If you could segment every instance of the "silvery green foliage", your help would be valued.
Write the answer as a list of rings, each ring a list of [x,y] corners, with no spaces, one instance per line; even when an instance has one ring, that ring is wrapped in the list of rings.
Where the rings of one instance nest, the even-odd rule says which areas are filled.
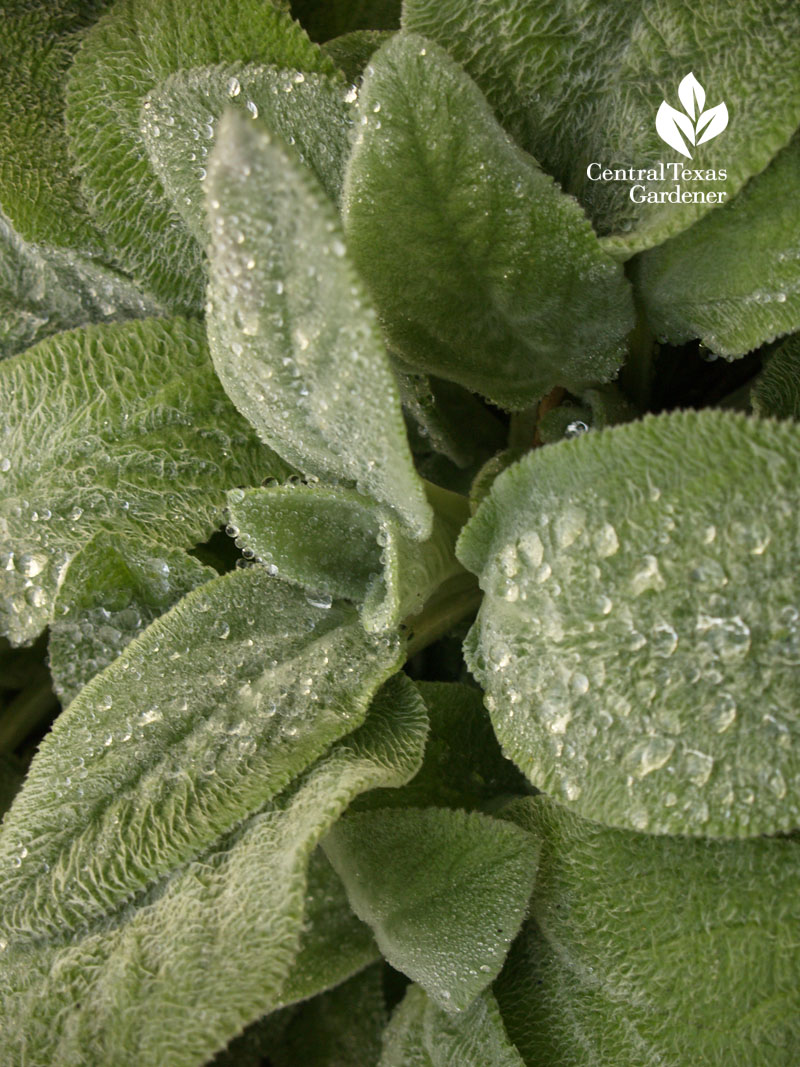
[[[800,1032],[798,925],[800,600],[800,372],[798,162],[800,8],[791,0],[435,0],[5,0],[0,114],[0,1060],[12,1067],[710,1067],[797,1067]],[[677,160],[725,203],[634,203],[627,182],[592,181],[586,166],[648,168]]]
[[[401,785],[418,767],[425,733],[424,711],[409,682],[389,687],[375,702],[366,723],[310,766],[273,801],[259,800],[247,818],[153,883],[146,892],[112,907],[107,897],[93,918],[51,925],[34,922],[29,928],[4,933],[0,942],[0,1010],[6,1051],[22,1063],[58,1063],[66,1067],[109,1062],[132,1064],[169,1063],[177,1067],[202,1064],[250,1022],[283,1004],[289,970],[302,946],[308,859],[317,842],[356,794],[368,789]],[[99,880],[85,886],[99,898],[120,873],[114,849],[94,855]],[[319,986],[305,995],[336,981],[336,962],[323,956],[325,942],[315,948]],[[164,834],[172,828],[170,808],[157,811]],[[186,1005],[204,1003],[205,1011],[187,1014]],[[6,839],[17,831],[6,823],[3,830]],[[20,862],[38,863],[33,855],[25,855]]]
[[[101,531],[72,558],[58,592],[50,632],[48,658],[55,689],[65,707],[93,677],[116,659],[129,642],[191,589],[216,577],[216,571],[185,552],[154,543]]]
[[[207,245],[209,229],[204,185],[208,161],[206,154],[215,140],[217,121],[229,106],[264,122],[275,134],[294,147],[300,161],[311,168],[334,203],[339,199],[349,147],[354,91],[337,78],[317,73],[288,70],[260,65],[229,64],[177,72],[146,97],[142,105],[141,130],[152,165],[174,207],[201,246]]]
[[[118,262],[175,310],[186,311],[200,307],[204,285],[202,252],[167,197],[149,161],[139,125],[141,108],[148,93],[180,69],[228,63],[265,63],[305,71],[335,72],[333,62],[314,45],[282,5],[256,0],[203,0],[188,7],[186,0],[118,0],[88,32],[69,72],[66,113],[69,140],[90,208],[105,229]],[[197,150],[202,158],[210,149],[202,144]]]
[[[528,920],[494,989],[506,1028],[527,1067],[593,1067],[600,1062],[622,1067],[703,1062],[743,1067],[793,1067],[800,1038],[800,997],[797,984],[796,933],[800,912],[796,890],[800,849],[797,834],[724,841],[652,835],[611,828],[578,816],[543,795],[510,805],[505,814],[540,838],[542,849],[540,870]]]
[[[498,972],[525,915],[536,872],[538,845],[536,838],[482,814],[430,807],[365,811],[348,816],[331,829],[323,847],[346,887],[354,912],[372,927],[382,954],[397,968],[422,985],[437,1005],[452,1013],[465,1010]]]
[[[403,660],[398,635],[368,636],[352,607],[339,603],[322,607],[310,603],[303,592],[271,578],[263,567],[226,574],[192,591],[137,638],[73,700],[40,747],[23,789],[4,821],[0,842],[0,888],[4,901],[3,926],[17,937],[56,935],[62,928],[95,920],[121,906],[229,830],[276,793],[333,742],[362,723],[371,696]]]
[[[592,160],[621,168],[642,168],[677,159],[688,166],[725,172],[726,176],[705,187],[726,192],[729,200],[753,175],[758,174],[790,139],[800,123],[800,14],[796,5],[780,0],[746,0],[735,5],[710,1],[689,8],[680,0],[640,0],[611,6],[603,0],[488,0],[476,6],[471,0],[404,0],[403,27],[436,40],[471,74],[512,136],[585,205],[607,247],[622,258],[660,243],[711,210],[709,203],[635,204],[629,197],[629,183],[589,181],[586,167]],[[733,117],[725,134],[697,147],[690,162],[661,140],[654,121],[665,96],[677,104],[679,86],[690,71],[702,75],[712,104],[723,100]],[[768,83],[772,105],[767,116],[762,103]],[[644,182],[657,192],[664,185]]]
[[[202,325],[188,320],[148,320],[62,332],[0,366],[0,392],[9,399],[0,429],[0,626],[16,644],[30,642],[52,619],[54,601],[71,558],[99,531],[132,533],[159,543],[191,545],[209,535],[219,520],[224,502],[224,487],[234,483],[257,484],[264,476],[284,473],[287,467],[257,440],[250,427],[230,406],[213,371]]]
[[[350,490],[321,486],[294,485],[290,480],[286,485],[250,490],[233,490],[228,494],[230,529],[247,553],[268,565],[274,573],[303,586],[323,600],[341,596],[361,603],[361,618],[366,629],[375,632],[398,626],[406,616],[417,614],[429,596],[447,580],[465,572],[454,556],[455,541],[468,513],[463,497],[431,485],[427,488],[430,501],[436,506],[432,535],[421,543],[410,537],[390,510]]]
[[[448,1014],[432,1002],[421,987],[412,984],[386,1030],[380,1067],[483,1067],[488,1064],[498,1067],[526,1067],[506,1034],[498,1006],[493,995],[489,991],[476,998],[467,1010],[456,1015]]]
[[[163,314],[163,309],[154,298],[134,285],[128,278],[97,260],[74,251],[24,241],[5,217],[0,214],[0,359],[16,354],[57,332],[89,323],[148,317]]]
[[[796,426],[707,411],[664,416],[581,437],[532,454],[501,475],[459,542],[459,558],[479,576],[486,597],[467,643],[467,660],[482,685],[502,747],[537,785],[588,817],[648,832],[732,837],[791,830],[800,818],[797,709],[800,632],[797,574],[800,440]]]
[[[602,249],[582,209],[503,132],[478,88],[439,47],[419,36],[400,34],[383,46],[371,61],[359,97],[360,121],[343,193],[345,227],[355,263],[366,280],[394,347],[410,367],[451,379],[509,409],[522,409],[560,383],[574,390],[612,377],[620,366],[624,337],[634,323],[630,290],[620,268]]]
[[[433,516],[408,450],[398,394],[373,309],[349,258],[337,214],[315,179],[265,128],[232,112],[222,121],[208,181],[212,234],[208,318],[209,342],[217,373],[236,406],[283,457],[305,473],[327,480],[351,482],[364,494],[393,507],[418,539],[429,535]]]
[[[691,228],[638,258],[634,272],[635,283],[653,329],[664,341],[679,343],[697,337],[714,353],[737,358],[766,342],[800,328],[800,133],[796,135],[763,172],[753,177],[733,201],[695,223]]]

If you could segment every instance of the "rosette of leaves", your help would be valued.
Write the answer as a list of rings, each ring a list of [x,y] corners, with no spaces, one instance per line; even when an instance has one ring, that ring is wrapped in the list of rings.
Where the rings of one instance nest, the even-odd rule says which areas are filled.
[[[800,864],[800,139],[800,8],[783,0],[608,3],[604,0],[194,0],[6,0],[0,132],[0,1017],[4,1062],[15,1067],[598,1067],[796,1067],[800,1053],[797,877]],[[626,183],[593,181],[590,162],[626,169],[676,163],[704,171],[713,201],[670,204],[631,200]]]

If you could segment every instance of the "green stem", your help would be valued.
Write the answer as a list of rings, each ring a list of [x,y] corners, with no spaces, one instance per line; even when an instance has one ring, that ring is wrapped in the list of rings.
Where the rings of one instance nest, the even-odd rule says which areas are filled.
[[[508,438],[508,448],[525,452],[533,448],[539,409],[538,403],[522,411],[512,413],[510,418]]]
[[[405,622],[408,644],[407,653],[410,658],[446,634],[458,623],[474,614],[479,607],[482,595],[474,576],[465,572],[452,577],[444,583],[428,601],[420,614],[408,617]]]
[[[636,323],[629,337],[629,356],[620,374],[620,384],[626,396],[640,411],[644,412],[650,409],[654,372],[655,338],[647,322],[643,309],[636,300]]]
[[[42,676],[32,683],[12,700],[0,715],[0,752],[12,752],[24,741],[29,734],[49,721],[58,706],[58,701],[53,691],[49,674],[43,670]]]

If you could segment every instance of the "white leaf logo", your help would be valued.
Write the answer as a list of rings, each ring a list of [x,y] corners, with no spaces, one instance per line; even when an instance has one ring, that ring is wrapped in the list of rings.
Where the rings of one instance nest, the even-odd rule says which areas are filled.
[[[678,89],[678,95],[684,111],[677,110],[665,101],[660,105],[656,118],[656,131],[663,141],[691,160],[692,155],[688,145],[699,145],[719,135],[727,127],[729,118],[727,108],[724,102],[704,111],[706,92],[691,71],[681,82]]]

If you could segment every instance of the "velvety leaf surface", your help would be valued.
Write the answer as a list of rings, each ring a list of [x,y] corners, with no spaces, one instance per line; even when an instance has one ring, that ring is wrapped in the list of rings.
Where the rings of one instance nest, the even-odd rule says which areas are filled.
[[[373,692],[402,662],[401,644],[394,634],[378,639],[365,634],[352,607],[337,604],[324,608],[311,606],[302,592],[271,578],[263,567],[231,572],[190,593],[134,640],[104,672],[94,678],[56,721],[34,759],[25,786],[5,820],[0,838],[0,885],[4,900],[3,925],[24,940],[47,937],[107,914],[212,843],[275,794],[334,741],[360,725]]]
[[[797,835],[726,842],[663,837],[605,828],[541,797],[513,804],[515,820],[543,838],[542,861],[528,920],[494,988],[507,1030],[529,1067],[595,1067],[600,1063],[623,1067],[683,1067],[687,1064],[718,1064],[733,1067],[793,1067],[800,1038],[800,969],[796,933],[800,916],[796,891],[800,846]]]
[[[241,412],[252,422],[261,437],[301,471],[321,478],[352,481],[361,492],[395,508],[417,538],[430,534],[432,514],[411,460],[398,395],[375,316],[347,254],[336,211],[317,182],[263,127],[231,112],[222,120],[208,180],[212,239],[208,329],[212,356],[221,382]]]
[[[56,335],[0,366],[0,393],[7,401],[0,428],[0,622],[14,643],[29,642],[50,622],[56,595],[71,557],[98,531],[129,533],[163,543],[189,546],[209,535],[220,520],[225,487],[258,483],[265,475],[285,473],[285,465],[259,442],[225,397],[211,365],[202,325],[181,320],[148,320],[110,326],[93,326]]]
[[[315,174],[332,200],[339,201],[348,150],[353,107],[346,97],[353,92],[336,79],[319,74],[255,65],[230,64],[176,72],[145,98],[141,115],[141,132],[154,170],[174,207],[202,247],[207,244],[209,228],[204,186],[207,160],[201,148],[211,148],[218,120],[227,106],[263,120],[269,129],[293,146],[299,157]]]
[[[181,550],[102,531],[73,557],[57,595],[49,643],[49,664],[55,690],[64,705],[68,704],[88,681],[112,662],[132,639],[194,587],[216,577],[217,572]]]
[[[786,145],[800,122],[800,9],[785,0],[709,0],[690,6],[679,0],[542,0],[495,0],[477,5],[468,0],[404,0],[403,27],[430,37],[445,47],[479,84],[501,121],[523,147],[585,205],[600,235],[609,235],[606,247],[623,257],[652,246],[681,231],[715,205],[706,203],[635,203],[629,198],[633,181],[590,181],[586,171],[592,161],[604,167],[646,169],[674,162],[688,169],[726,171],[725,178],[698,183],[680,180],[681,191],[725,192],[729,199]],[[690,159],[663,142],[656,130],[656,116],[662,103],[680,110],[679,85],[692,72],[706,88],[708,109],[725,102],[731,120],[723,135],[689,147]],[[641,183],[648,192],[672,191],[677,183],[645,179]],[[703,116],[691,110],[682,119],[696,131]]]
[[[126,277],[100,263],[68,250],[26,243],[0,213],[0,359],[13,355],[57,332],[84,324],[150,316],[163,313],[163,309],[150,295],[140,290]]]
[[[327,855],[345,884],[354,912],[371,926],[382,953],[393,966],[423,986],[435,1003],[449,1011],[463,1011],[497,974],[524,917],[536,872],[538,841],[524,832],[507,833],[509,826],[481,814],[438,808],[362,811],[341,819],[323,842]]]
[[[102,240],[92,224],[80,198],[77,179],[72,172],[63,121],[65,78],[82,33],[108,5],[108,0],[7,0],[3,4],[3,60],[0,64],[0,206],[23,239],[73,249],[98,252],[102,249]]]
[[[755,414],[766,417],[770,416],[786,419],[800,420],[800,335],[794,335],[783,342],[769,357],[751,392],[751,401]]]
[[[391,684],[375,702],[364,726],[337,744],[280,797],[262,807],[236,829],[122,909],[59,942],[59,930],[49,939],[7,945],[0,955],[0,996],[5,1050],[21,1062],[83,1067],[90,1063],[112,1063],[125,1067],[149,1067],[153,1064],[197,1067],[251,1022],[277,1007],[299,943],[304,921],[307,859],[321,836],[357,793],[377,786],[401,785],[419,766],[426,725],[422,708],[407,681]],[[202,1005],[202,1010],[187,1010],[187,1005]]]
[[[463,684],[442,682],[417,682],[416,686],[425,703],[430,725],[423,764],[413,779],[403,789],[374,791],[355,802],[355,809],[396,806],[411,807],[431,806],[470,809],[478,809],[510,795],[527,793],[531,787],[514,765],[502,755],[479,690]]]
[[[800,816],[800,766],[798,762],[798,664],[800,660],[800,591],[797,578],[800,436],[794,425],[705,410],[657,416],[537,450],[503,473],[458,542],[460,559],[479,576],[486,596],[467,643],[467,663],[482,685],[500,743],[534,784],[586,816],[609,824],[660,833],[744,836],[794,829]]]
[[[486,990],[464,1011],[456,1015],[448,1014],[432,1002],[421,987],[412,984],[401,1004],[396,1010],[385,1032],[383,1053],[379,1067],[524,1067],[523,1061],[506,1034],[495,997]]]
[[[382,985],[382,968],[380,964],[363,971],[336,988],[301,1005],[292,1017],[280,1038],[269,1051],[271,1062],[277,1067],[377,1067],[381,1049],[381,1036],[387,1018]]]
[[[117,0],[113,7],[88,33],[72,67],[67,92],[67,120],[71,147],[93,210],[108,233],[120,264],[177,310],[197,309],[202,303],[204,280],[201,250],[173,208],[149,162],[139,126],[141,106],[147,94],[177,70],[227,63],[265,63],[298,70],[334,73],[334,65],[280,6],[263,0]],[[209,146],[197,146],[201,158]]]
[[[558,384],[575,389],[611,378],[622,360],[625,336],[633,324],[632,301],[622,269],[603,252],[582,209],[503,132],[478,88],[441,49],[416,35],[395,36],[374,56],[358,98],[362,124],[347,169],[343,202],[346,231],[354,260],[369,286],[392,344],[410,367],[455,381],[511,409],[526,407]]]
[[[736,358],[778,336],[800,328],[800,135],[796,135],[764,172],[751,179],[732,202],[704,217],[689,229],[638,258],[633,277],[652,331],[674,345],[697,337],[713,352]]]
[[[433,486],[426,487],[436,514],[431,537],[421,543],[410,538],[389,510],[351,490],[290,484],[250,490],[232,490],[228,495],[230,526],[245,551],[266,563],[274,574],[299,584],[324,601],[339,596],[362,603],[362,622],[370,632],[395,627],[408,615],[419,612],[427,598],[448,578],[465,573],[453,554],[457,536],[469,513],[466,499]]]

